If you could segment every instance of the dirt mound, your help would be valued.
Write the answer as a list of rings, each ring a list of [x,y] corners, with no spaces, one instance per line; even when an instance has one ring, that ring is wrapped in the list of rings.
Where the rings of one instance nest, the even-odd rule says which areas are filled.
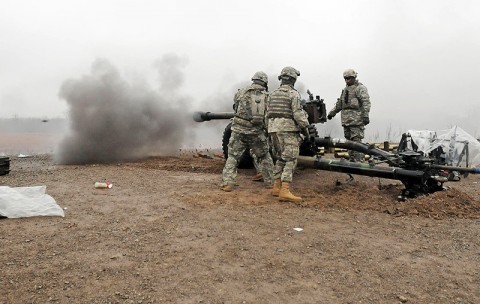
[[[304,207],[325,210],[366,210],[389,214],[396,217],[401,216],[417,216],[438,219],[455,217],[476,219],[480,217],[480,201],[473,198],[468,194],[464,192],[470,189],[463,186],[479,179],[475,176],[471,176],[458,182],[446,183],[446,190],[415,198],[402,202],[397,199],[404,187],[400,182],[363,176],[354,176],[354,180],[348,181],[350,177],[346,174],[308,169],[303,169],[296,172],[293,185],[297,193],[304,198],[304,202],[298,204]],[[221,174],[223,169],[224,161],[222,157],[207,153],[194,153],[175,157],[153,157],[133,165],[143,168],[152,169],[196,173],[206,173]],[[247,182],[252,188],[246,185],[237,189],[236,194],[239,203],[243,200],[247,202],[251,201],[255,204],[272,201],[270,197],[261,195],[262,191],[258,190],[261,183]],[[240,174],[251,176],[255,174],[254,170],[239,169]],[[216,202],[215,196],[209,197],[209,202]],[[252,192],[258,196],[252,199]]]

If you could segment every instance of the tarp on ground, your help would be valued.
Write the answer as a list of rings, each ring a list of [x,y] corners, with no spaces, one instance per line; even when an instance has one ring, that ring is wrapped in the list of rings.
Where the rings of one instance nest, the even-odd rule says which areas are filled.
[[[18,187],[0,186],[0,216],[10,218],[16,218],[38,216],[59,216],[64,217],[64,212],[63,210],[50,195],[46,194],[46,186]]]
[[[445,158],[448,165],[467,167],[466,163],[467,159],[465,149],[468,149],[468,167],[480,167],[480,143],[476,138],[469,134],[458,126],[455,126],[450,129],[437,131],[421,130],[408,130],[407,132],[418,147],[417,151],[425,153],[427,155],[438,147],[442,147],[445,154]]]

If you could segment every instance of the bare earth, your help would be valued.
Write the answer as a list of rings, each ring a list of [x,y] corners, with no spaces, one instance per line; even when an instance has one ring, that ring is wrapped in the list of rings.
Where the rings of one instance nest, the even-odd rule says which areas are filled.
[[[0,177],[0,185],[17,186],[47,185],[47,191],[65,211],[65,217],[40,217],[0,220],[0,303],[339,303],[480,303],[480,222],[479,177],[471,176],[456,183],[447,183],[451,190],[400,203],[395,200],[403,186],[396,181],[357,176],[353,183],[345,184],[346,174],[305,169],[298,171],[293,184],[294,192],[306,199],[301,204],[278,202],[260,183],[251,181],[254,170],[239,170],[238,188],[230,194],[219,191],[219,185],[224,161],[218,157],[211,158],[193,157],[193,153],[184,152],[177,157],[155,157],[140,162],[103,165],[65,166],[54,164],[51,155],[39,155],[28,158],[11,157],[11,174]],[[111,181],[114,188],[106,190],[96,189],[92,185],[98,181]]]

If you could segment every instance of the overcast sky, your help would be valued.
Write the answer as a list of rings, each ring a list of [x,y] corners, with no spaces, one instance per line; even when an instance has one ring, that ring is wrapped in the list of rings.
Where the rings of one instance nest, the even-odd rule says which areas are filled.
[[[367,86],[372,101],[371,124],[366,129],[371,138],[375,133],[400,132],[409,129],[444,129],[457,124],[476,137],[480,136],[478,120],[480,109],[477,75],[480,71],[480,1],[460,0],[435,0],[283,1],[251,1],[137,0],[133,1],[119,0],[20,1],[0,0],[0,117],[69,117],[68,103],[59,96],[61,85],[68,79],[78,79],[90,73],[96,59],[108,60],[130,82],[141,80],[150,83],[152,88],[160,87],[155,63],[166,54],[174,54],[182,59],[183,82],[180,94],[190,97],[192,110],[216,110],[216,101],[219,109],[229,108],[238,85],[249,81],[254,72],[262,70],[275,77],[284,66],[290,65],[300,70],[301,92],[304,97],[307,88],[324,98],[328,109],[332,108],[344,85],[342,71],[350,67],[357,71],[359,80]],[[320,128],[333,129],[341,123],[337,117]],[[272,78],[270,90],[275,89],[276,83]]]

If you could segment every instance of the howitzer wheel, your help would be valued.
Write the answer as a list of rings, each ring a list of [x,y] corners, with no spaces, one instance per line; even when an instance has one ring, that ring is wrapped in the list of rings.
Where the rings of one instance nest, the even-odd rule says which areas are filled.
[[[222,143],[222,145],[223,153],[226,160],[228,156],[228,145],[231,135],[231,127],[232,123],[229,123],[226,127],[223,134]],[[247,149],[243,154],[239,162],[238,168],[246,168],[244,169],[252,168],[254,167],[253,163],[253,159],[250,154],[249,149]]]

